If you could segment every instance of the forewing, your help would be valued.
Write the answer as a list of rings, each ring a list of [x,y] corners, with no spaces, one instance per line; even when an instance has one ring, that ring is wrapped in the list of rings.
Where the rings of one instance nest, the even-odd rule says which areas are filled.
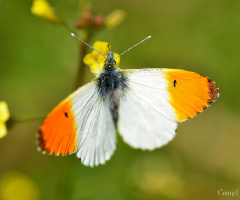
[[[59,155],[64,155],[77,152],[77,157],[79,157],[84,165],[96,166],[101,163],[102,164],[111,157],[116,145],[116,137],[114,125],[108,104],[103,99],[99,97],[95,80],[94,80],[79,89],[58,105],[47,117],[41,126],[38,136],[38,141],[40,149],[44,152]]]
[[[166,86],[165,81],[162,74],[154,72],[150,70],[129,70],[124,72],[127,77],[128,89],[121,98],[119,104],[119,116],[118,127],[120,135],[122,135],[124,141],[135,148],[148,149],[150,150],[163,145],[169,142],[175,135],[175,131],[177,127],[177,124],[172,107],[171,106],[168,101],[168,93],[166,90]]]
[[[194,116],[216,100],[218,96],[218,90],[215,83],[206,77],[204,77],[196,73],[183,70],[161,69],[139,69],[137,70],[125,70],[124,72],[127,77],[128,83],[128,88],[120,100],[119,107],[119,115],[118,128],[120,133],[123,137],[124,141],[136,148],[147,149],[153,149],[161,146],[169,142],[175,135],[175,131],[177,127],[177,121],[183,121]]]
[[[164,69],[160,71],[164,76],[167,83],[167,90],[169,94],[169,102],[174,109],[175,114],[177,121],[183,121],[195,116],[213,103],[219,96],[219,90],[215,82],[209,78],[201,75],[197,73],[184,70],[176,69]]]

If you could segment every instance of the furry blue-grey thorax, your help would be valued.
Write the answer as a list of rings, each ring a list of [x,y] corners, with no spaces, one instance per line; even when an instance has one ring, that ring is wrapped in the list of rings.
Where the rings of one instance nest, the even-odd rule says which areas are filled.
[[[98,91],[100,96],[109,103],[110,108],[112,112],[113,118],[116,124],[117,118],[117,110],[119,102],[120,97],[123,95],[127,87],[127,78],[124,73],[120,69],[116,67],[116,61],[114,60],[114,56],[112,51],[108,51],[107,56],[102,73],[100,75],[97,80],[97,85]]]

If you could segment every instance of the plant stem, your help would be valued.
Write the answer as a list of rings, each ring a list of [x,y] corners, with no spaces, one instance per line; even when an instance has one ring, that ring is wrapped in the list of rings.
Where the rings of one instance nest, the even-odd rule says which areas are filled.
[[[87,46],[85,44],[81,43],[80,42],[79,51],[79,57],[78,70],[76,82],[76,89],[84,84],[84,79],[86,71],[87,68],[83,62],[83,59],[87,52]],[[90,40],[90,38],[89,34],[86,34],[84,41],[89,44]]]
[[[31,115],[18,117],[14,117],[10,118],[10,121],[14,123],[19,123],[38,120],[44,120],[42,119],[46,118],[47,114],[41,114],[39,115]]]
[[[40,114],[38,115],[34,115],[18,116],[19,117],[11,116],[11,117],[6,123],[6,124],[8,128],[12,128],[15,124],[20,123],[22,123],[27,122],[40,120],[43,121],[44,119],[47,115],[48,114]]]
[[[87,52],[87,46],[85,44],[81,43],[80,42],[79,51],[79,56],[78,71],[77,76],[75,89],[76,89],[84,84],[84,78],[86,71],[86,67],[84,63],[83,64],[83,59]],[[71,29],[65,21],[62,21],[62,25],[70,32],[75,34],[76,35],[77,35],[74,30]],[[84,41],[87,43],[89,43],[90,39],[89,33],[87,32],[85,36]]]

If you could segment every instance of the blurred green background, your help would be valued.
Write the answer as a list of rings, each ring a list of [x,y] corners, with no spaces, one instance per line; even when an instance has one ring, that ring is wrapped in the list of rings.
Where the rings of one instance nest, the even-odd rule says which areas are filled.
[[[17,199],[30,199],[34,200],[43,199],[60,200],[67,199],[72,200],[85,199],[98,200],[149,199],[184,200],[193,199],[198,200],[228,199],[218,195],[218,190],[233,191],[240,190],[240,105],[239,101],[240,95],[239,83],[240,67],[240,0],[134,0],[130,1],[126,0],[117,1],[108,0],[104,1],[93,1],[92,5],[95,12],[105,15],[116,9],[123,9],[127,14],[126,20],[119,26],[113,30],[103,30],[93,37],[92,43],[97,40],[108,41],[111,45],[113,51],[120,53],[150,34],[151,39],[121,57],[121,69],[149,67],[178,68],[193,71],[209,77],[216,82],[220,89],[220,97],[212,107],[196,117],[179,125],[176,138],[166,146],[151,152],[133,149],[123,142],[119,135],[117,149],[111,159],[105,165],[94,168],[84,167],[75,155],[60,157],[43,155],[36,150],[35,137],[42,120],[38,120],[15,124],[9,131],[8,135],[0,140],[0,199],[6,200]],[[45,115],[64,98],[73,91],[75,85],[78,60],[78,42],[61,26],[52,24],[31,14],[30,9],[32,4],[32,0],[16,0],[10,1],[0,0],[1,11],[0,16],[0,38],[1,42],[0,55],[0,100],[7,101],[12,116],[18,117],[22,116]],[[48,1],[56,8],[71,26],[79,17],[79,0]],[[84,82],[92,80],[93,76],[88,69]],[[230,198],[235,200],[240,196]]]

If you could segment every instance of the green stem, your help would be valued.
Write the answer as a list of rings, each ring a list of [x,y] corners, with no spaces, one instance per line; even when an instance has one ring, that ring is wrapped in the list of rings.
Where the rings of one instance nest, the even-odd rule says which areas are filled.
[[[9,121],[12,123],[19,123],[38,120],[43,120],[46,116],[46,114],[42,115],[32,115],[17,117],[11,117]]]
[[[76,89],[84,84],[84,79],[86,71],[87,68],[83,62],[83,59],[84,57],[87,53],[87,48],[88,48],[85,44],[81,43],[80,42],[79,51],[79,57],[78,70],[76,82]],[[90,40],[90,37],[88,33],[87,33],[85,37],[84,41],[89,44]]]
[[[84,79],[86,71],[86,67],[84,63],[83,64],[83,59],[87,52],[87,46],[84,44],[80,43],[79,50],[79,57],[78,70],[76,84],[75,89],[76,89],[84,84]],[[62,21],[62,25],[70,32],[76,34],[74,35],[78,35],[75,31],[71,29],[65,21]],[[87,43],[89,43],[90,39],[89,33],[86,33],[85,39],[82,39]]]
[[[8,128],[12,128],[15,124],[20,123],[29,122],[37,120],[39,120],[43,121],[46,116],[46,114],[41,114],[43,115],[31,115],[18,117],[14,117],[10,116],[12,117],[6,122],[6,124]]]

